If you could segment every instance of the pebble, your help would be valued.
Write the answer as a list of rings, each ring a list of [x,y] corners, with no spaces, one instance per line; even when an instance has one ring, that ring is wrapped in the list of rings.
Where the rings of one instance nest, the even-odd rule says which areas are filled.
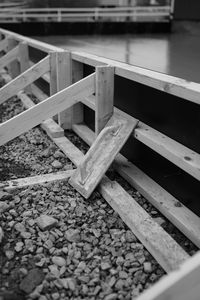
[[[70,229],[66,231],[65,232],[65,238],[70,242],[78,242],[80,240],[80,236],[79,231],[78,229]]]
[[[22,242],[17,242],[15,247],[15,251],[18,252],[22,251],[23,247],[24,247],[24,243]]]
[[[26,230],[25,226],[21,223],[16,223],[14,227],[16,231],[17,231],[21,233],[26,231]]]
[[[160,217],[157,217],[152,219],[161,226],[162,226],[166,223],[164,219]]]
[[[102,262],[101,264],[101,268],[102,270],[106,270],[111,268],[110,264],[106,262]]]
[[[61,164],[58,160],[54,160],[51,165],[53,165],[51,166],[57,169],[61,169],[63,165],[62,166],[62,162]]]
[[[20,236],[25,239],[30,239],[31,237],[31,233],[27,232],[22,232],[21,231]]]
[[[0,214],[3,213],[8,210],[10,206],[9,206],[7,202],[0,201]]]
[[[62,257],[57,256],[53,256],[52,259],[53,264],[57,265],[57,266],[61,267],[66,265],[66,260]]]
[[[144,268],[144,272],[149,273],[153,272],[152,271],[152,264],[149,262],[144,262],[143,266]]]
[[[20,289],[26,293],[28,294],[32,292],[43,280],[44,278],[44,274],[40,269],[36,268],[32,269],[31,269],[27,275],[21,282],[20,285]]]
[[[106,300],[114,300],[118,298],[118,294],[114,293],[109,295],[108,295],[103,299]]]
[[[46,215],[42,215],[36,219],[36,222],[40,229],[44,231],[48,230],[56,226],[58,222],[57,221],[56,219],[50,216]]]
[[[10,250],[6,250],[8,251],[5,251],[5,254],[8,259],[9,260],[13,259],[15,254],[14,251]]]

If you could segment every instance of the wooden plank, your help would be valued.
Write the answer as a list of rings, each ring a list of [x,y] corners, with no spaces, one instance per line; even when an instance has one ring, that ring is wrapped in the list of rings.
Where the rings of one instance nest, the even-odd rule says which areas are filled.
[[[64,136],[64,131],[53,119],[49,118],[41,123],[40,125],[42,128],[48,135],[49,136],[53,138],[60,137]],[[36,105],[34,103],[25,93],[20,93],[22,92],[18,93],[18,96],[21,100],[26,109],[30,108]]]
[[[19,46],[17,46],[11,50],[6,54],[0,58],[0,69],[2,69],[7,66],[12,62],[18,58],[19,54]]]
[[[189,259],[176,271],[175,271],[161,279],[158,283],[154,284],[151,288],[143,292],[136,300],[169,300],[167,299],[174,300],[199,300],[200,290],[200,280],[199,282],[200,274],[200,252],[199,252]]]
[[[20,73],[20,71],[19,62],[13,58],[10,62],[8,66],[8,71],[11,77],[13,78],[17,77]],[[17,46],[19,44],[18,41],[17,41],[11,37],[8,38],[8,43],[7,54],[9,58],[9,52],[11,52],[10,55],[11,58],[13,53],[14,58],[15,57],[18,58],[19,53],[18,49],[16,54],[13,52],[14,50]]]
[[[23,73],[18,76],[10,82],[8,83],[0,89],[0,104],[1,104],[8,99],[15,95],[37,79],[41,77],[41,75],[49,71],[49,55],[42,60],[41,61],[30,68]]]
[[[94,81],[95,75],[93,74],[80,81],[45,100],[24,112],[16,116],[0,125],[0,145],[2,145],[23,133],[34,127],[38,125],[43,121],[56,114],[77,102],[78,102],[81,97],[85,97],[93,93],[94,93]]]
[[[179,267],[189,256],[155,221],[144,210],[118,183],[110,180],[105,176],[104,177],[100,184],[98,189],[105,199],[120,216],[138,238],[155,258],[162,267],[168,272],[169,272]],[[73,162],[78,167],[80,163],[84,158],[84,154],[65,137],[59,139],[60,141],[61,149]],[[57,143],[58,147],[59,143]]]
[[[95,96],[96,94],[95,109],[95,133],[97,137],[99,134],[113,114],[114,96],[114,67],[108,66],[98,66],[100,67],[96,67],[96,91]]]
[[[50,52],[50,87],[49,85],[50,91],[50,97],[58,92],[58,88],[57,83],[58,85],[57,76],[57,52]],[[55,122],[58,122],[58,115],[56,115],[52,117]]]
[[[56,181],[67,180],[73,174],[74,170],[68,170],[66,171],[62,171],[54,173],[49,174],[45,174],[41,175],[33,176],[25,178],[21,178],[13,180],[2,182],[0,184],[0,188],[5,190],[8,191],[12,191],[12,190],[40,184],[43,184]]]
[[[2,51],[6,51],[6,50],[8,47],[8,40],[6,37],[4,40],[3,38],[0,42],[0,53]]]
[[[120,175],[127,181],[137,190],[170,221],[187,237],[198,247],[200,248],[200,238],[199,234],[200,230],[200,218],[176,199],[176,198],[165,190],[153,180],[142,171],[120,154],[118,154],[115,159],[113,166]],[[73,129],[75,133],[83,139],[88,145],[92,145],[95,139],[95,135],[93,131],[83,124],[73,125]]]
[[[72,177],[70,178],[69,183],[82,195],[87,199],[92,193],[113,161],[118,152],[120,151],[123,146],[134,129],[137,125],[138,121],[130,122],[116,114],[109,120],[106,126],[99,135],[92,146],[87,153],[84,160]]]
[[[72,83],[72,67],[71,54],[68,50],[63,52],[58,52],[57,55],[57,87],[58,91],[59,91],[71,85]],[[60,126],[64,129],[71,129],[72,119],[71,108],[61,112],[58,116],[58,122]]]

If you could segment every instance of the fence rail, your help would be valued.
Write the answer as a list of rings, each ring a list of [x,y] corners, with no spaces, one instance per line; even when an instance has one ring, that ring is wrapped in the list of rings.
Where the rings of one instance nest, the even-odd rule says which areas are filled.
[[[37,22],[74,22],[72,21],[81,22],[105,22],[103,21],[112,22],[147,22],[151,21],[154,22],[158,21],[163,22],[169,22],[172,17],[172,12],[170,6],[156,6],[154,7],[148,6],[136,7],[126,7],[104,8],[98,8],[100,7],[92,8],[30,8],[14,9],[10,8],[1,10],[0,15],[0,23],[14,23]]]

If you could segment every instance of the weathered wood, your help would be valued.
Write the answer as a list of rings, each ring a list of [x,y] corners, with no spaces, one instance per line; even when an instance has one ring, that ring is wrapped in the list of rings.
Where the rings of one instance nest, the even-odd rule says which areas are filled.
[[[48,56],[42,60],[38,63],[23,73],[18,76],[10,82],[8,83],[0,89],[0,104],[1,104],[8,99],[15,95],[37,79],[41,77],[41,75],[49,71],[49,56]]]
[[[72,83],[72,65],[71,54],[68,50],[63,52],[58,52],[57,55],[57,90],[59,91],[71,85]],[[58,122],[60,126],[64,129],[71,129],[71,122],[72,124],[71,117],[72,119],[71,110],[72,108],[66,110],[61,112],[58,116]]]
[[[115,159],[113,166],[120,175],[131,185],[137,190],[170,221],[187,237],[198,247],[200,248],[200,238],[199,234],[200,230],[200,218],[176,199],[142,171],[120,154],[118,154]],[[73,127],[74,132],[84,140],[88,145],[92,145],[95,140],[95,133],[84,124],[74,124]]]
[[[58,88],[57,83],[58,85],[57,76],[57,52],[50,52],[50,86],[49,84],[50,90],[50,97],[58,92]],[[58,122],[58,115],[56,115],[52,117],[55,122]]]
[[[89,197],[97,186],[114,159],[117,154],[121,149],[136,126],[139,121],[130,122],[116,114],[109,120],[106,126],[101,132],[95,141],[93,145],[89,150],[86,155],[84,160],[70,179],[69,182],[78,192],[86,198],[90,198]]]
[[[2,69],[7,66],[12,62],[17,59],[18,59],[19,55],[19,46],[17,46],[11,50],[6,54],[0,58],[0,69]],[[11,69],[14,71],[14,68]]]
[[[161,279],[158,283],[154,284],[151,288],[142,293],[136,300],[169,300],[167,299],[174,300],[199,300],[200,292],[200,280],[199,282],[200,274],[200,252],[199,252],[189,259],[176,271],[175,271]]]
[[[23,133],[34,127],[38,125],[43,121],[69,107],[75,103],[78,102],[81,97],[86,97],[94,92],[94,83],[95,85],[94,79],[95,75],[93,74],[80,81],[45,100],[24,112],[7,121],[0,125],[0,145],[2,145]]]
[[[22,73],[28,69],[30,68],[29,58],[29,54],[28,45],[26,42],[23,42],[19,44],[19,57],[20,69],[20,73]],[[29,86],[25,88],[25,90],[27,93],[31,93],[31,86]]]
[[[105,126],[108,121],[113,114],[114,96],[114,67],[108,66],[98,66],[100,67],[96,67],[96,79],[95,108],[95,131],[97,137],[98,135]]]
[[[17,77],[20,73],[20,71],[19,62],[17,60],[13,59],[12,59],[9,64],[8,67],[8,71],[11,77],[13,78]],[[11,51],[10,56],[12,56],[12,49],[13,51],[15,47],[16,48],[19,43],[18,41],[11,37],[8,37],[8,45],[7,52],[8,52],[7,54],[9,58],[9,51],[10,53]],[[20,53],[16,53],[16,58],[18,58],[18,54]]]
[[[0,53],[2,51],[6,51],[6,50],[8,47],[8,39],[6,38],[0,41]]]
[[[66,171],[62,171],[54,173],[48,174],[39,175],[25,178],[21,178],[13,180],[2,182],[0,184],[0,189],[5,189],[3,190],[10,191],[16,189],[23,188],[29,186],[35,185],[48,183],[56,181],[67,180],[73,174],[74,170],[68,170]]]
[[[117,183],[108,179],[105,175],[102,181],[101,181],[98,189],[105,199],[114,209],[120,216],[138,238],[155,258],[162,267],[168,272],[169,272],[179,267],[183,261],[187,260],[189,256],[172,238],[165,230],[160,227],[138,203]],[[60,138],[61,149],[77,167],[80,163],[84,158],[84,154],[65,137]],[[59,143],[57,143],[58,147]]]

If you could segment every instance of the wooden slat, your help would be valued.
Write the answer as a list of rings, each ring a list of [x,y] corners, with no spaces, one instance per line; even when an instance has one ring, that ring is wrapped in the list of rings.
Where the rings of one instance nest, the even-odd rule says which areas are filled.
[[[100,67],[96,67],[96,86],[95,101],[95,131],[97,137],[98,135],[105,126],[108,121],[113,114],[114,96],[114,68],[110,66],[98,66]]]
[[[182,232],[198,247],[200,248],[200,218],[176,199],[142,171],[120,154],[118,154],[114,162],[113,166],[121,176],[133,186],[137,190],[154,206],[167,218]],[[95,133],[85,125],[80,125],[78,124],[73,126],[73,129],[77,135],[79,135],[88,145],[92,145],[95,139]]]
[[[199,252],[188,260],[181,266],[179,270],[175,271],[161,279],[158,283],[154,284],[151,288],[146,290],[143,294],[136,299],[139,300],[169,300],[167,299],[174,300],[199,300],[200,292],[200,280],[199,282],[200,274],[200,252]]]
[[[49,56],[48,56],[42,60],[38,63],[23,73],[18,76],[10,82],[8,83],[0,89],[0,104],[1,104],[8,99],[15,95],[37,79],[41,77],[41,75],[49,71]]]
[[[148,250],[155,258],[162,267],[168,272],[175,269],[179,267],[179,265],[189,257],[187,253],[154,221],[134,199],[117,183],[109,180],[105,175],[99,186],[99,190],[102,194],[105,199],[115,210],[129,227],[133,232],[142,242]],[[77,167],[84,158],[83,153],[77,148],[65,137],[59,139],[60,141],[61,150],[71,159]],[[59,146],[59,143],[56,144]]]
[[[24,112],[7,121],[0,125],[0,145],[2,145],[23,133],[36,126],[40,124],[44,120],[49,118],[77,102],[78,102],[81,97],[85,97],[93,93],[94,93],[94,86],[95,82],[94,81],[95,75],[93,74],[82,80],[54,95]]]
[[[50,97],[58,92],[58,88],[57,73],[57,52],[50,52],[50,86],[49,84],[50,92]],[[57,122],[58,122],[58,115],[54,115],[56,116],[53,116],[53,120]]]
[[[8,72],[12,78],[13,78],[17,77],[20,73],[20,70],[19,63],[16,59],[12,59],[10,63],[8,64],[7,69],[8,67]],[[8,51],[7,55],[9,55],[10,50],[11,51],[11,55],[15,47],[19,44],[17,40],[14,39],[9,37],[8,40],[8,44],[7,53]],[[19,52],[19,50],[17,54],[16,52],[16,58],[18,58]]]
[[[8,39],[6,38],[0,41],[0,51],[5,51],[7,49],[8,45]]]
[[[0,188],[6,190],[6,191],[10,191],[16,189],[23,188],[29,186],[47,183],[56,181],[65,180],[66,180],[73,175],[74,170],[69,170],[65,171],[62,171],[54,173],[49,174],[45,174],[41,175],[33,176],[25,178],[21,178],[0,183]]]
[[[26,42],[23,42],[19,44],[19,59],[20,69],[20,73],[22,73],[28,69],[30,68],[29,58],[29,54],[28,45]],[[25,90],[27,93],[31,93],[31,86],[29,86],[25,88]]]
[[[12,62],[17,59],[18,59],[19,55],[19,46],[17,46],[11,50],[6,54],[0,58],[0,69],[2,69],[7,66]]]
[[[83,161],[77,169],[73,176],[70,179],[69,183],[82,195],[88,199],[104,175],[116,156],[123,146],[134,129],[137,125],[138,121],[130,122],[116,114],[115,114],[109,121],[105,127],[98,136],[94,143],[87,153]]]

